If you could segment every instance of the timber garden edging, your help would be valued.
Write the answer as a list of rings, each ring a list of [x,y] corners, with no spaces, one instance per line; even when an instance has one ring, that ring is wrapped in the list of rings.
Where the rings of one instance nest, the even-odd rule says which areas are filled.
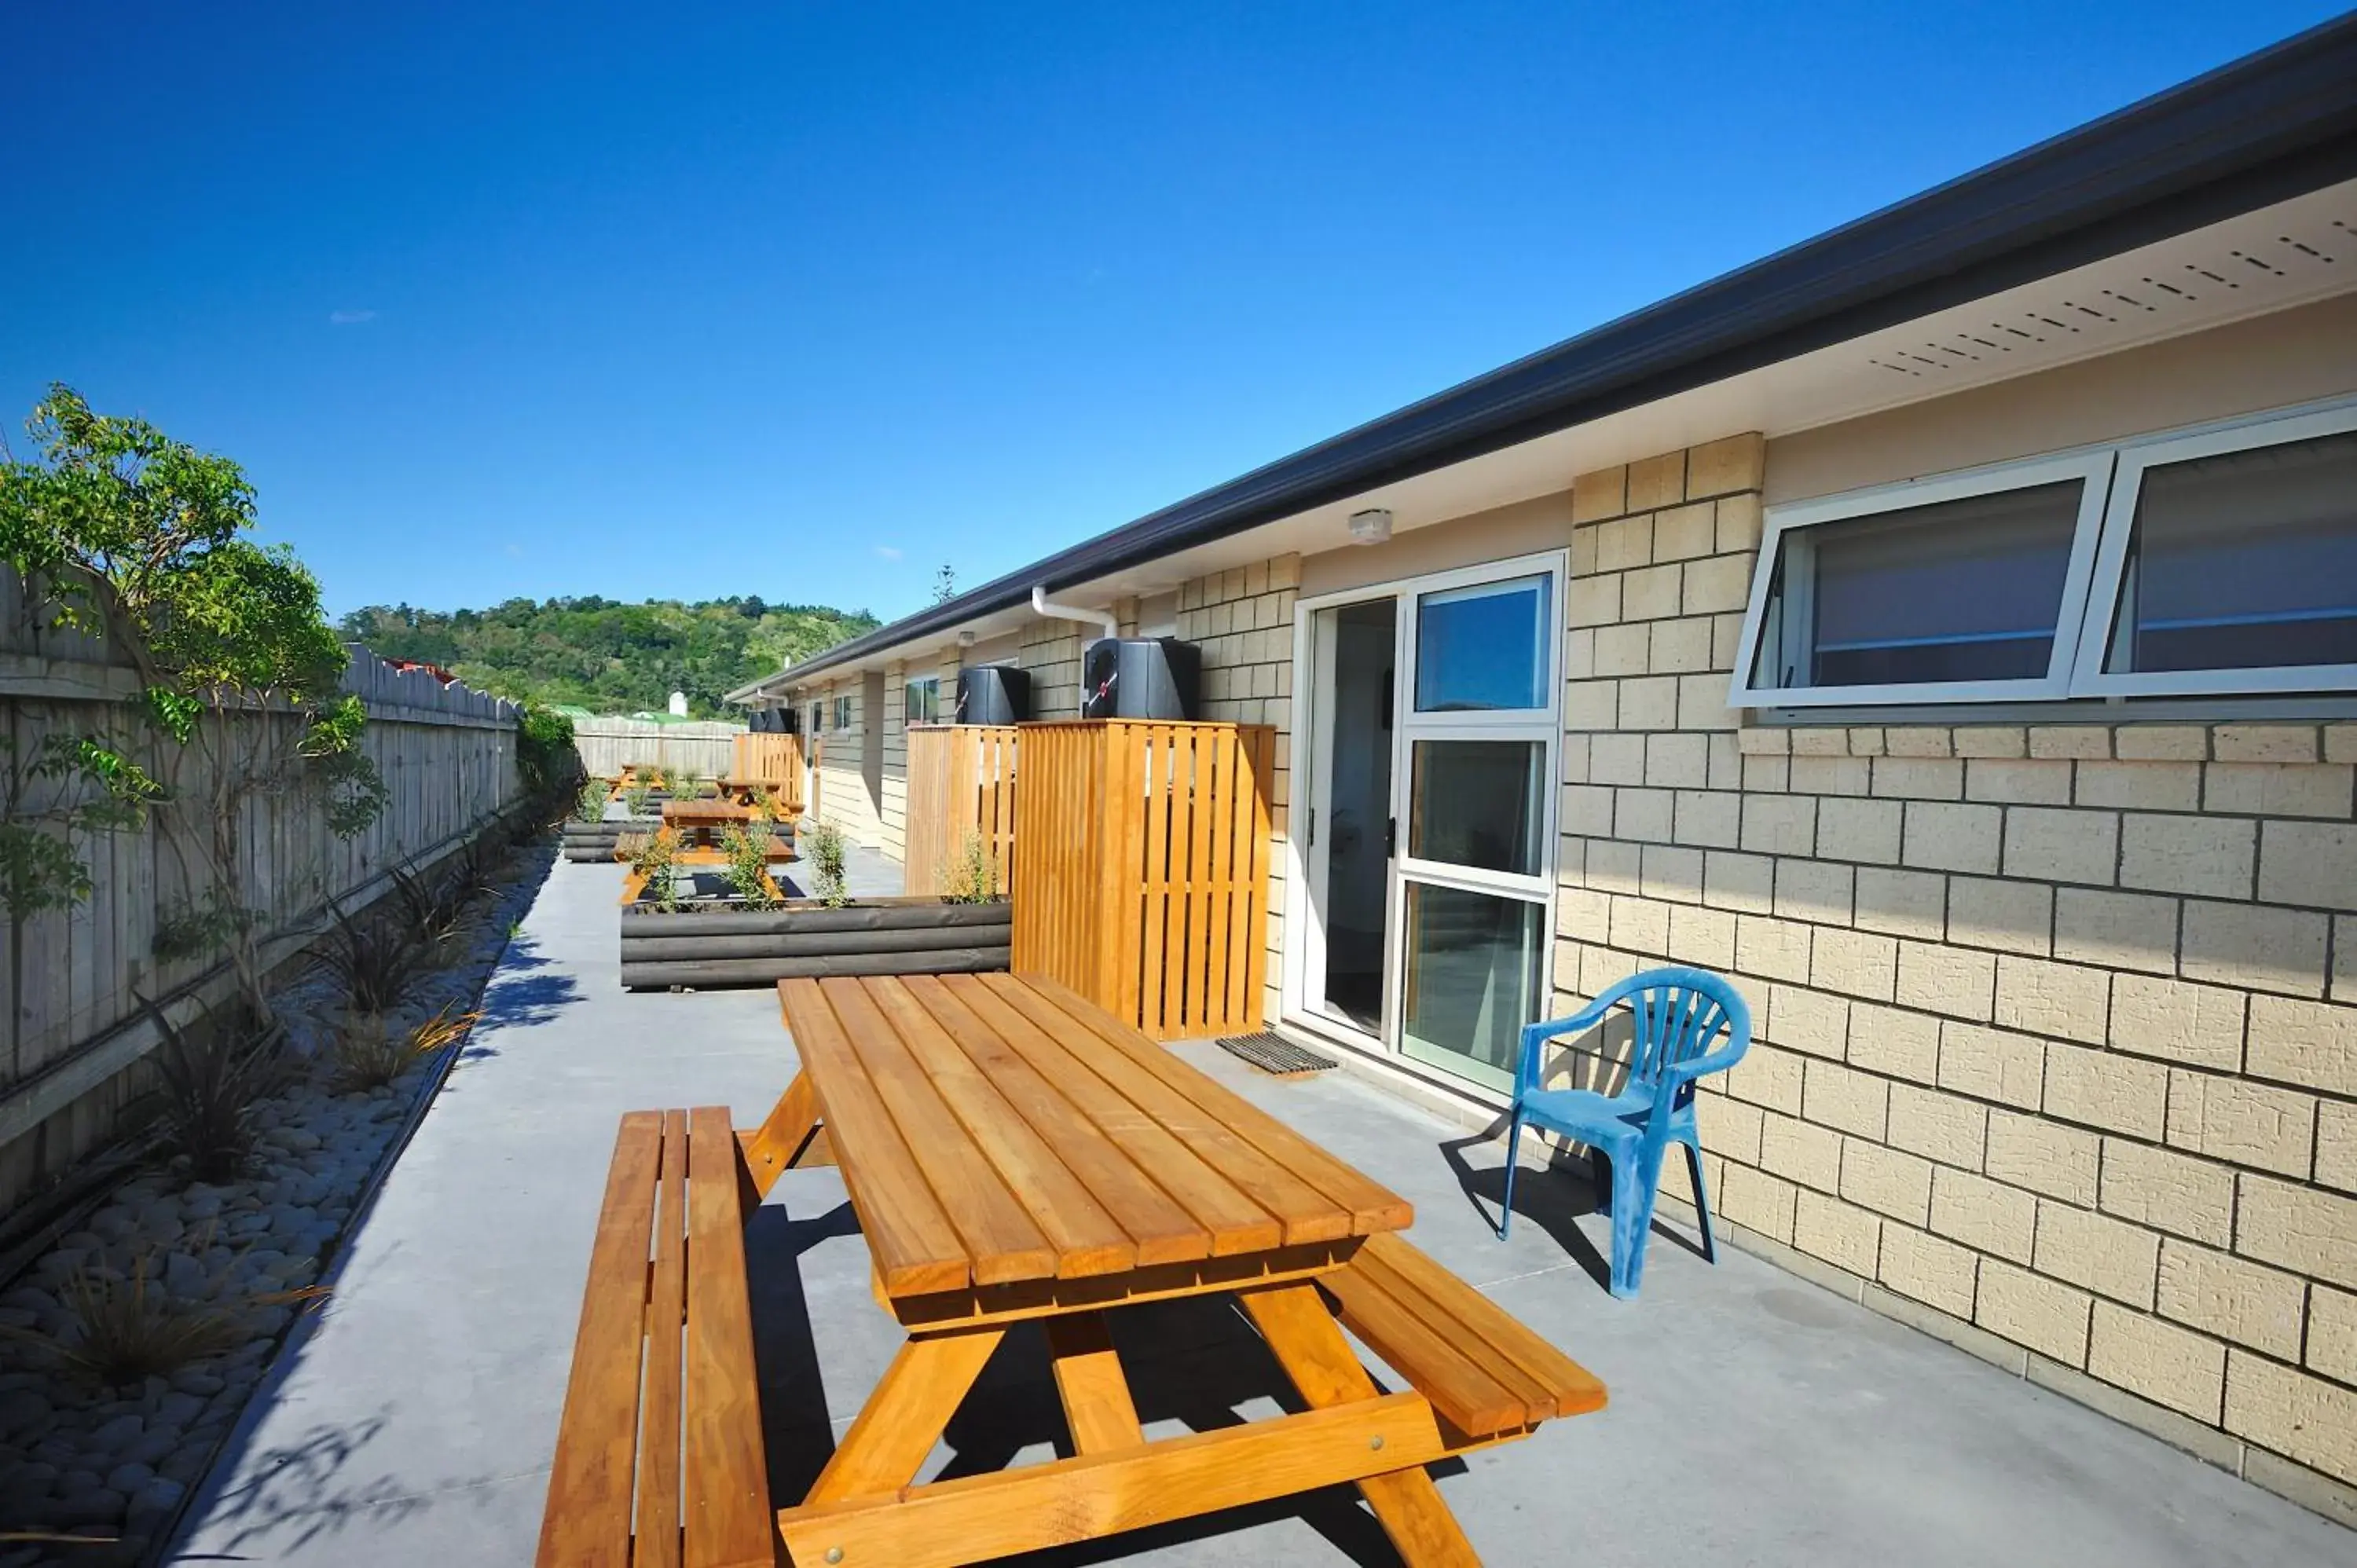
[[[866,898],[837,908],[799,900],[773,909],[696,909],[666,913],[643,901],[625,906],[620,912],[620,983],[630,989],[767,985],[789,978],[897,974],[972,973],[1007,970],[1012,932],[1012,903],[949,903],[931,896]]]

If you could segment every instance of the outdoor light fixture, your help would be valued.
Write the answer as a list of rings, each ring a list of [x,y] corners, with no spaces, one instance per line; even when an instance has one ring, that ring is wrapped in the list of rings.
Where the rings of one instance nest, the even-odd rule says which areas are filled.
[[[1348,528],[1351,540],[1354,544],[1370,545],[1384,542],[1391,537],[1394,514],[1387,509],[1369,509],[1351,514],[1348,520]]]
[[[971,648],[977,640],[975,632],[971,628],[963,628],[957,633],[957,643],[962,648]]]

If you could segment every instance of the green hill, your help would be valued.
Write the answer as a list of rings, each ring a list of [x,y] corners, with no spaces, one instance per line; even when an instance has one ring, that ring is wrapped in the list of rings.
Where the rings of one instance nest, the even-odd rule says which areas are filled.
[[[658,600],[630,604],[593,596],[537,601],[519,597],[485,610],[433,611],[404,605],[366,607],[342,618],[342,633],[383,657],[436,663],[478,688],[514,699],[581,705],[604,714],[662,709],[673,691],[684,692],[697,716],[731,716],[719,703],[723,693],[879,625],[873,615],[808,605],[770,605],[756,596],[694,603]]]

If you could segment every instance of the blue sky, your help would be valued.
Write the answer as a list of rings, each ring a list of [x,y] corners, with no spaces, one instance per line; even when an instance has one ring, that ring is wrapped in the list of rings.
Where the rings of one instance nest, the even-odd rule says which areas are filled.
[[[15,176],[0,227],[0,415],[22,456],[21,418],[51,379],[244,463],[260,489],[265,533],[298,547],[338,611],[372,601],[476,607],[513,596],[761,596],[907,612],[946,559],[967,585],[2147,94],[2334,15],[2332,4],[1511,5],[858,5],[271,6],[158,3],[24,7],[4,31],[12,67],[0,120]]]

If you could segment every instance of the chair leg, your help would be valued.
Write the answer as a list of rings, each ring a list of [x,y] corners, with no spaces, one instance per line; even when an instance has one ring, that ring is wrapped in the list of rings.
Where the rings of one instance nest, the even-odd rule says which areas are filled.
[[[1523,1121],[1517,1113],[1512,1120],[1504,1173],[1503,1191],[1497,1233],[1501,1241],[1507,1238],[1511,1222],[1520,1134],[1523,1129]]]
[[[1638,1294],[1660,1174],[1658,1159],[1651,1171],[1615,1166],[1612,1173],[1612,1220],[1611,1294],[1627,1299]],[[1644,1165],[1641,1144],[1635,1154],[1638,1165]]]
[[[1687,1143],[1684,1146],[1691,1177],[1695,1202],[1699,1222],[1703,1252],[1706,1262],[1716,1263],[1715,1240],[1706,1181],[1698,1145]]]

